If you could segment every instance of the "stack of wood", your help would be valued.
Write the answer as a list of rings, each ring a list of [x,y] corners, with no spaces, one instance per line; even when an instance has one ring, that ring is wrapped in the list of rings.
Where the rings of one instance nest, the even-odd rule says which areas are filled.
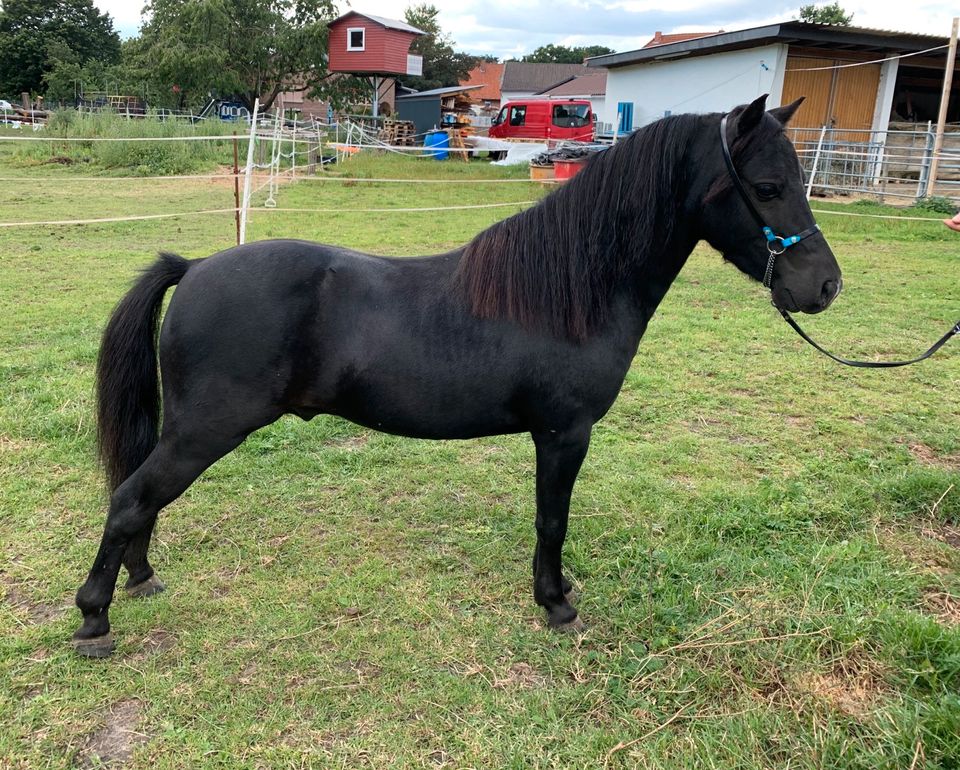
[[[378,133],[378,139],[392,146],[414,146],[416,129],[413,121],[397,120],[385,120],[382,127]]]

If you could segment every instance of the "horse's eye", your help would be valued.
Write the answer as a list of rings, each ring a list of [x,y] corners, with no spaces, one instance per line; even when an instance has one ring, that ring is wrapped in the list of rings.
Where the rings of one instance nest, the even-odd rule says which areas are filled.
[[[759,198],[764,201],[771,200],[779,195],[779,189],[777,185],[768,183],[763,183],[755,185],[755,190],[758,197]]]

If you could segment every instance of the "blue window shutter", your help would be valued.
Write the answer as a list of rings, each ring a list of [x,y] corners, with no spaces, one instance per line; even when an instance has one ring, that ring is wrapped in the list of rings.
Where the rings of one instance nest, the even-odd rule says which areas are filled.
[[[619,123],[618,128],[618,134],[628,133],[632,131],[633,115],[633,102],[620,102],[618,105]]]

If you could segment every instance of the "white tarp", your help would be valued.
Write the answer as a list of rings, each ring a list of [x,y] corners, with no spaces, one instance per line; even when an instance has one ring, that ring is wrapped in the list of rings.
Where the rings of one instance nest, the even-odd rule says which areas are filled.
[[[465,138],[465,144],[479,151],[507,151],[507,156],[502,160],[494,161],[492,165],[499,165],[503,166],[529,163],[531,158],[547,150],[547,145],[543,143],[531,143],[509,142],[482,136],[471,136]]]

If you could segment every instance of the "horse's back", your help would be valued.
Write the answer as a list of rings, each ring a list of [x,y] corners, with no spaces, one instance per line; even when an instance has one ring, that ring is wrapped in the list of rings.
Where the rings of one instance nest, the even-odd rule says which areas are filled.
[[[450,299],[444,286],[449,264],[443,257],[390,259],[308,241],[271,240],[228,249],[193,264],[174,293],[164,319],[160,341],[165,397],[175,410],[177,400],[214,400],[226,391],[240,398],[266,399],[284,409],[302,414],[320,411],[377,356],[377,347],[390,338],[394,347],[410,337],[429,306]]]

